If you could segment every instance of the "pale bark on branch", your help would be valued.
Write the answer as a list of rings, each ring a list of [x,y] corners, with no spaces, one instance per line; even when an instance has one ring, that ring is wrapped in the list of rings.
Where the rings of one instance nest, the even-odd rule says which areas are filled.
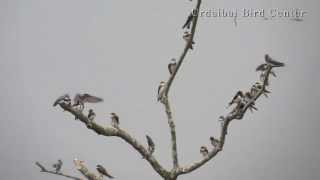
[[[198,19],[198,14],[200,10],[201,0],[198,0],[195,9],[196,14],[194,14],[194,17],[192,21],[191,34],[191,38],[187,41],[183,51],[177,63],[177,65],[175,69],[169,78],[167,82],[163,93],[161,102],[163,103],[165,107],[165,111],[167,116],[169,128],[170,128],[172,152],[173,168],[171,171],[173,177],[177,176],[176,175],[176,170],[179,169],[178,153],[177,146],[177,142],[175,124],[173,118],[173,114],[170,105],[168,94],[170,90],[170,88],[185,58],[187,53],[190,49],[190,47],[192,44],[196,30],[197,23]]]
[[[65,103],[61,103],[60,105],[64,110],[69,112],[79,119],[82,122],[86,125],[88,129],[91,129],[99,135],[108,136],[113,136],[121,138],[123,140],[129,144],[141,154],[150,164],[153,168],[160,176],[165,177],[167,176],[169,172],[160,165],[160,164],[152,154],[149,154],[148,150],[135,138],[123,129],[119,128],[118,129],[110,127],[106,127],[102,126],[95,122],[90,122],[87,116],[70,105]]]
[[[62,176],[70,179],[77,180],[82,180],[82,179],[77,177],[66,174],[61,172],[57,172],[52,170],[46,170],[48,169],[44,167],[41,163],[37,162],[35,164],[39,167],[41,171],[39,172],[42,172],[55,175]]]

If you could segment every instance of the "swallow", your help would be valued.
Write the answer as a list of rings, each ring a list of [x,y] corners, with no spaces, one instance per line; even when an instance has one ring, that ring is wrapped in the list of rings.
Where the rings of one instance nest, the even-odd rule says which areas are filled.
[[[53,167],[54,168],[55,168],[56,173],[60,172],[61,169],[63,164],[62,160],[59,159],[58,162],[52,165]]]
[[[210,137],[210,141],[213,147],[215,147],[215,148],[219,146],[220,142],[219,140],[214,138],[215,137]]]
[[[160,101],[162,97],[163,93],[164,89],[165,91],[166,82],[162,81],[161,81],[158,87],[158,90],[157,101]]]
[[[232,111],[232,113],[238,112],[245,107],[245,103],[244,98],[245,96],[243,92],[242,91],[238,91],[234,97],[233,98],[231,102],[229,102],[229,106],[234,105],[232,104],[236,104],[236,106]]]
[[[148,150],[149,154],[153,154],[153,153],[155,150],[155,145],[153,141],[150,136],[146,135],[147,142],[148,146]]]
[[[78,170],[83,168],[84,164],[83,166],[84,161],[80,160],[79,161],[76,157],[73,161],[75,165]]]
[[[54,107],[59,104],[64,103],[70,104],[71,102],[70,96],[67,94],[65,94],[61,96],[56,99],[53,105]]]
[[[93,122],[95,117],[96,117],[96,115],[92,109],[89,109],[88,118],[90,122]]]
[[[102,102],[103,100],[103,99],[86,93],[84,94],[78,94],[80,93],[76,94],[74,98],[74,102],[73,106],[80,106],[80,109],[83,110],[84,108],[84,103],[95,103]]]
[[[184,28],[190,29],[191,24],[194,17],[193,12],[195,10],[192,10],[192,11],[187,18],[187,19],[183,26],[182,25],[182,29],[186,29]]]
[[[200,152],[204,157],[208,156],[208,152],[209,154],[207,147],[203,146],[201,146],[200,151]]]
[[[184,32],[183,39],[188,43],[190,40],[192,36],[189,32],[185,31],[187,32]],[[193,44],[196,44],[194,43],[196,42],[192,41],[189,48],[192,50],[193,50]]]
[[[233,105],[231,104],[235,104],[239,101],[237,99],[243,100],[241,99],[244,98],[244,93],[241,91],[237,91],[237,92],[233,98],[229,103],[229,106]]]
[[[110,175],[107,171],[103,166],[98,164],[96,167],[97,171],[99,172],[102,177],[103,175],[111,179],[115,178],[114,177]]]
[[[254,94],[258,93],[258,91],[260,91],[263,87],[261,84],[262,83],[257,82],[252,86],[251,91],[251,93]],[[266,97],[268,97],[268,94],[271,93],[270,91],[265,88],[264,88],[262,94]]]
[[[286,65],[284,63],[277,61],[273,59],[267,54],[265,56],[265,61],[266,63],[271,65],[273,67],[283,67]]]
[[[119,120],[119,116],[115,113],[111,113],[111,123],[112,127],[116,128],[117,130],[119,128],[119,124],[120,124]]]
[[[170,63],[168,65],[168,69],[171,76],[175,70],[177,66],[176,59],[172,58]]]

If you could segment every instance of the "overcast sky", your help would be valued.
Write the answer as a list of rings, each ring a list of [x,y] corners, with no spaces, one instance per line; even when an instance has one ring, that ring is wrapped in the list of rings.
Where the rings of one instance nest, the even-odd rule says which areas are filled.
[[[75,169],[72,161],[75,157],[84,160],[90,169],[94,170],[96,163],[103,164],[118,180],[145,179],[161,179],[138,153],[120,139],[98,136],[61,109],[51,107],[55,98],[65,93],[72,95],[86,92],[104,98],[104,103],[87,105],[86,110],[93,108],[97,114],[96,121],[102,124],[110,124],[109,113],[114,111],[120,116],[121,126],[142,142],[145,142],[145,134],[151,135],[156,144],[155,156],[166,167],[171,169],[170,135],[163,106],[156,102],[156,92],[159,82],[168,78],[167,65],[171,58],[179,56],[184,46],[182,25],[194,3],[187,0],[135,1],[97,0],[0,0],[0,112],[2,116],[0,123],[0,169],[1,179],[12,180],[25,179],[40,180],[56,180],[65,178],[41,173],[33,162],[39,161],[48,166],[60,158],[65,162],[63,171],[74,175],[81,176]],[[193,173],[180,177],[181,180],[201,179],[236,180],[240,179],[253,180],[257,179],[264,180],[276,179],[287,180],[314,180],[320,178],[320,142],[318,138],[320,134],[319,111],[320,104],[319,67],[320,27],[319,0],[259,0],[215,1],[203,0],[202,9],[223,8],[227,9],[238,8],[268,9],[300,8],[307,12],[302,21],[293,21],[288,18],[278,18],[266,20],[260,17],[252,18],[237,17],[237,28],[232,18],[200,17],[197,31],[195,50],[189,53],[172,87],[170,94],[177,130],[178,150],[181,165],[185,165],[200,160],[199,146],[209,144],[208,136],[220,134],[218,117],[227,113],[226,105],[238,89],[246,90],[259,79],[254,67],[264,61],[263,57],[267,52],[272,57],[286,63],[287,67],[276,70],[278,77],[271,79],[271,94],[269,98],[261,97],[257,103],[258,112],[248,113],[242,121],[235,121],[231,124],[224,150],[203,167]]]

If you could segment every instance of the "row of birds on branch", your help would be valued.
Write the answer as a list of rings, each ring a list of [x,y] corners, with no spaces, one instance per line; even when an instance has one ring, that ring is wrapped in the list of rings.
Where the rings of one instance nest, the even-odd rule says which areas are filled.
[[[99,164],[96,165],[96,170],[97,170],[101,178],[104,176],[109,178],[112,179],[116,177],[113,176],[109,173],[108,172],[106,169],[106,168]],[[84,161],[76,159],[74,159],[74,161],[76,164],[76,166],[83,166],[84,162]]]
[[[221,144],[220,146],[220,141],[212,136],[209,138],[211,145],[212,145],[214,149],[216,149],[220,148]],[[207,157],[209,153],[209,151],[207,147],[205,146],[201,146],[200,149],[200,153],[203,157]]]
[[[185,22],[182,27],[182,29],[186,29],[187,31],[184,32],[183,37],[183,38],[186,42],[187,43],[192,39],[192,35],[189,31],[194,18],[197,14],[195,10],[193,8],[191,12],[188,16]],[[164,88],[165,90],[166,83],[165,81],[161,81],[158,87],[158,94],[157,99],[159,102],[162,98]],[[168,69],[171,76],[175,71],[177,66],[176,58],[172,58],[170,63],[168,65]],[[193,45],[196,43],[192,40],[189,47],[192,51],[193,49]]]
[[[104,100],[102,98],[98,97],[86,93],[84,94],[76,94],[73,100],[73,104],[71,104],[71,100],[69,95],[67,94],[65,94],[57,98],[53,105],[54,106],[58,105],[59,104],[64,103],[74,108],[79,107],[79,110],[82,112],[84,108],[84,104],[87,103],[96,103],[101,102]],[[117,129],[119,128],[120,120],[119,122],[119,117],[116,113],[112,112],[111,115],[111,126]],[[92,110],[94,109],[89,109],[87,117],[89,121],[89,123],[92,123],[94,120],[96,116],[96,113]],[[79,118],[76,115],[75,114],[75,119]]]
[[[237,92],[228,105],[230,106],[234,104],[235,104],[235,106],[231,113],[241,113],[244,108],[247,104],[248,105],[248,109],[252,112],[254,110],[258,110],[255,106],[255,98],[257,94],[261,91],[264,96],[268,97],[268,93],[272,93],[266,89],[266,86],[269,86],[269,81],[268,77],[269,77],[268,73],[269,73],[275,77],[276,77],[276,75],[272,68],[285,66],[285,64],[281,62],[272,59],[267,53],[264,58],[265,58],[265,63],[261,64],[257,66],[256,71],[257,71],[261,72],[260,77],[260,81],[263,81],[261,82],[257,82],[253,85],[252,86],[250,90],[246,92],[241,91],[237,91]]]
[[[158,87],[157,95],[157,99],[159,102],[162,98],[164,91],[166,87],[166,83],[165,81],[161,81]],[[172,76],[172,74],[176,71],[177,65],[176,59],[174,58],[172,58],[170,63],[168,65],[168,70],[170,75]]]
[[[268,72],[276,78],[276,74],[272,70],[272,68],[285,66],[285,64],[281,62],[277,61],[273,59],[268,55],[265,55],[265,63],[264,63],[260,65],[256,68],[256,71],[261,71],[260,80],[261,78],[262,83],[258,82],[257,82],[251,87],[250,91],[245,92],[239,91],[236,94],[228,105],[230,106],[234,104],[236,105],[232,111],[231,112],[232,114],[235,113],[237,114],[242,112],[244,107],[248,104],[248,108],[250,111],[257,110],[258,110],[255,106],[255,97],[261,90],[263,95],[267,96],[268,97],[267,93],[272,93],[266,89],[263,85],[264,82],[266,87],[267,86],[269,85],[268,79],[264,79],[269,77],[268,76]],[[215,148],[221,148],[221,142],[217,139],[213,137],[210,137],[210,141],[212,146]],[[202,157],[207,157],[209,153],[208,149],[205,145],[200,147],[200,153],[204,156]],[[225,119],[223,116],[220,116],[220,120],[224,123]]]
[[[192,10],[188,16],[184,24],[183,23],[182,29],[186,29],[187,31],[184,32],[183,37],[183,38],[186,42],[187,44],[192,39],[192,35],[191,32],[189,32],[191,25],[193,21],[193,20],[197,14],[195,10],[193,8]],[[193,50],[193,45],[196,43],[192,40],[192,43],[191,41],[190,43],[190,44],[188,48],[191,48],[189,49]]]
[[[65,103],[73,107],[78,106],[80,106],[80,109],[83,110],[85,102],[86,103],[93,103],[102,102],[103,100],[104,99],[88,94],[76,94],[75,98],[74,96],[74,102],[72,106],[71,101],[69,94],[66,94],[61,96],[54,102],[53,106],[55,106],[62,103]],[[120,118],[119,117],[116,113],[112,112],[111,115],[111,126],[117,129],[119,129],[120,122]],[[148,146],[148,152],[151,156],[155,150],[155,144],[151,138],[150,136],[146,135],[147,142]],[[89,122],[89,125],[93,122],[96,116],[96,113],[92,110],[94,109],[89,109],[87,117]],[[59,170],[61,168],[58,163],[57,166]]]

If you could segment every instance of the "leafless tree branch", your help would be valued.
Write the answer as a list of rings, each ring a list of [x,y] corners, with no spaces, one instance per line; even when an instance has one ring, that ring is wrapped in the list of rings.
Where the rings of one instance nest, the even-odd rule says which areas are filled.
[[[40,172],[48,173],[51,174],[65,177],[70,179],[77,180],[81,180],[83,179],[73,176],[60,172],[53,171],[51,170],[47,170],[43,165],[38,162],[34,163],[42,170]]]
[[[196,5],[194,17],[192,23],[191,34],[191,38],[187,41],[184,49],[178,61],[177,65],[175,69],[169,78],[169,80],[167,81],[165,89],[162,95],[161,94],[162,98],[161,102],[164,104],[167,116],[168,122],[170,129],[171,138],[172,150],[172,157],[173,163],[172,176],[176,176],[175,172],[179,167],[178,155],[177,146],[176,134],[175,125],[173,118],[169,100],[168,95],[171,86],[179,69],[181,66],[183,61],[186,56],[187,52],[189,51],[192,44],[196,28],[198,17],[199,9],[200,11],[201,0],[198,0]]]
[[[148,152],[146,148],[133,137],[123,129],[119,128],[118,129],[109,127],[104,127],[100,125],[95,122],[90,122],[87,116],[70,105],[65,103],[60,103],[60,107],[66,111],[70,112],[72,114],[76,117],[87,126],[88,129],[91,129],[99,135],[108,136],[115,136],[120,138],[129,144],[141,154],[150,164],[153,168],[160,176],[165,177],[169,174],[169,172],[163,168],[153,155]]]
[[[226,116],[223,119],[221,128],[221,132],[219,140],[219,145],[210,152],[209,152],[208,156],[199,161],[192,164],[191,165],[180,168],[177,173],[178,175],[185,174],[189,173],[199,168],[218,154],[223,149],[227,133],[228,127],[231,121],[237,119],[239,120],[243,118],[245,113],[251,105],[253,105],[256,100],[264,93],[266,85],[270,75],[271,69],[272,71],[272,66],[269,66],[267,70],[266,71],[266,75],[264,78],[263,82],[262,87],[257,93],[254,97],[253,97],[247,102],[242,110],[237,112],[231,112]]]
[[[78,109],[71,105],[71,102],[63,102],[59,103],[60,107],[64,110],[74,115],[81,122],[85,124],[87,128],[92,130],[99,135],[106,136],[113,136],[118,137],[128,143],[144,157],[158,174],[166,180],[176,180],[180,174],[181,175],[189,173],[199,168],[205,164],[218,154],[223,149],[229,125],[231,121],[237,119],[239,120],[243,118],[247,110],[252,108],[259,97],[266,92],[266,88],[273,66],[266,64],[265,75],[260,89],[236,111],[232,111],[223,118],[219,140],[217,138],[217,145],[206,155],[199,161],[187,166],[180,166],[179,163],[175,125],[168,95],[172,84],[189,50],[191,49],[196,30],[199,13],[202,0],[197,0],[196,6],[194,10],[194,17],[192,20],[192,25],[190,33],[190,37],[186,42],[185,46],[171,75],[165,85],[164,89],[159,96],[160,98],[160,102],[164,105],[170,130],[172,158],[173,167],[170,171],[165,169],[157,160],[152,153],[125,130],[119,127],[106,127],[98,124],[92,119],[89,118]],[[76,167],[88,180],[100,180],[101,177],[97,177],[94,173],[89,172],[88,168],[79,161],[75,161]],[[49,171],[37,161],[36,165],[40,167],[40,171],[63,176],[77,180],[81,179],[57,172]]]
[[[196,6],[195,11],[194,11],[196,14],[193,19],[192,24],[191,33],[191,37],[188,42],[187,42],[181,55],[178,61],[177,66],[172,74],[166,84],[166,88],[164,92],[164,95],[167,97],[171,86],[174,79],[183,62],[185,57],[191,46],[195,35],[198,19],[198,15],[200,10],[200,6],[202,1],[200,0],[198,0]]]

